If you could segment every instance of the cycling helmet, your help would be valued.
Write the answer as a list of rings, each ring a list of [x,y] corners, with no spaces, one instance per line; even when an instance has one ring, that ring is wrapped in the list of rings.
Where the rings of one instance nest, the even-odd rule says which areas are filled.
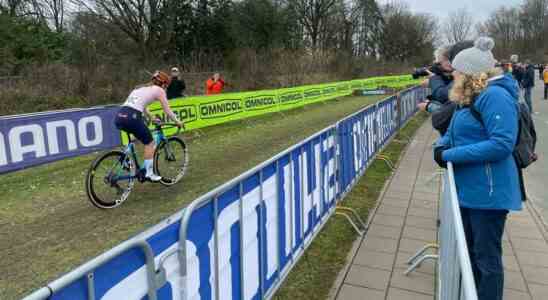
[[[164,72],[160,71],[156,71],[153,75],[152,77],[152,81],[156,84],[161,85],[169,85],[171,81],[171,79],[169,75]]]

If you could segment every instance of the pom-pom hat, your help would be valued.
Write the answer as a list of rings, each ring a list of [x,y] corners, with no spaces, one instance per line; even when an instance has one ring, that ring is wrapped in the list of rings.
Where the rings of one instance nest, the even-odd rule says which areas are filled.
[[[475,42],[473,47],[462,51],[458,53],[452,63],[453,68],[461,73],[468,75],[479,75],[487,72],[494,68],[496,64],[496,61],[492,53],[495,44],[492,38],[486,37],[480,37]]]

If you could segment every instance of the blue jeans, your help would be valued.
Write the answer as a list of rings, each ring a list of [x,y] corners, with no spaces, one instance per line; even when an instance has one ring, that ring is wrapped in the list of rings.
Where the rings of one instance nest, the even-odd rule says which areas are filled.
[[[502,260],[502,239],[506,218],[508,211],[504,210],[487,210],[464,208],[460,208],[473,272],[478,295],[478,300],[503,300],[504,276],[504,272]]]
[[[531,113],[533,113],[532,101],[531,97],[532,91],[532,87],[527,87],[529,88],[524,88],[524,95],[525,101],[529,108]]]

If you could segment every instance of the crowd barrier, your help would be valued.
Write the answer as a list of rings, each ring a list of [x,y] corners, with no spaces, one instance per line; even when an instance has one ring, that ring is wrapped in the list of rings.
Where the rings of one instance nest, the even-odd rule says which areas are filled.
[[[92,152],[112,148],[126,142],[127,136],[122,134],[114,127],[113,120],[118,105],[85,109],[75,109],[14,116],[0,116],[0,174],[6,173]],[[196,96],[170,100],[170,105],[174,111],[185,124],[185,130],[196,129],[268,113],[283,111],[310,104],[349,95],[356,89],[387,87],[399,88],[417,83],[409,76],[387,76],[366,79],[282,89],[251,92],[229,93],[211,96]],[[149,107],[152,113],[165,120],[165,117],[158,102]],[[176,128],[166,129],[165,133],[169,135],[177,130]]]
[[[416,87],[372,105],[324,129],[192,202],[189,206],[157,225],[97,257],[30,295],[24,300],[51,299],[129,299],[171,299],[175,300],[212,299],[270,299],[308,246],[334,212],[337,204],[362,174],[375,155],[388,143],[390,138],[416,111],[416,103],[424,98],[424,89]]]
[[[440,226],[438,236],[439,236],[438,281],[437,299],[444,300],[477,300],[477,294],[470,260],[461,217],[456,188],[452,163],[448,163],[448,169],[445,171],[443,181],[443,191],[442,200],[440,204]]]

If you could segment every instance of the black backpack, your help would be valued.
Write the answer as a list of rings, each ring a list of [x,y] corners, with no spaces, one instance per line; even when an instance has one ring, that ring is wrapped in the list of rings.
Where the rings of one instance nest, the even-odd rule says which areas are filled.
[[[522,102],[518,102],[518,109],[519,119],[518,126],[518,135],[515,147],[513,152],[513,156],[517,166],[518,166],[518,172],[523,199],[526,200],[526,196],[523,177],[523,173],[522,169],[526,168],[537,160],[537,156],[535,152],[537,137],[533,120],[528,106]],[[469,108],[472,116],[484,126],[481,114],[472,103]]]
[[[442,137],[446,133],[448,129],[453,115],[457,107],[456,103],[452,101],[448,101],[441,106],[438,110],[432,112],[431,120],[433,128],[437,130]]]

